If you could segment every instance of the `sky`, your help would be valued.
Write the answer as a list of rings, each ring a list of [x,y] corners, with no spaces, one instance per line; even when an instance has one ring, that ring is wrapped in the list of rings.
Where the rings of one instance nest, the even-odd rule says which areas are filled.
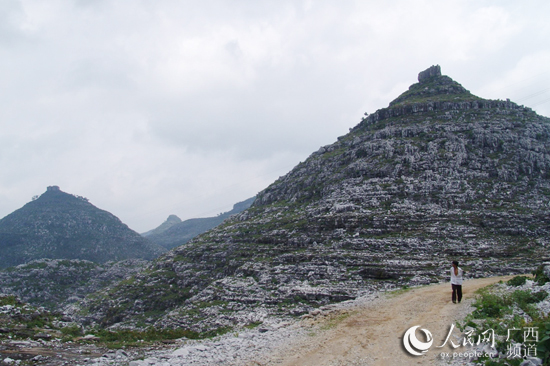
[[[96,206],[112,213],[137,232],[145,232],[158,226],[172,213],[184,219],[213,216],[230,210],[234,204],[257,194],[321,147],[332,143],[360,122],[363,115],[385,107],[417,80],[418,73],[437,63],[446,74],[476,95],[488,99],[507,99],[532,108],[539,114],[550,117],[550,1],[433,0],[374,1],[320,0],[225,0],[0,0],[0,219],[46,191],[46,186],[57,185],[65,192],[86,197]]]

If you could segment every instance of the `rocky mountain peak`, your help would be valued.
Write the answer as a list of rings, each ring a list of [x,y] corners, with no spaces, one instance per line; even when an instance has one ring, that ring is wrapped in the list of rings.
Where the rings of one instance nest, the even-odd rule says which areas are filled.
[[[172,215],[162,224],[158,227],[152,230],[142,234],[153,242],[167,249],[171,249],[175,247],[186,243],[194,237],[220,224],[232,215],[239,213],[250,207],[255,198],[253,197],[241,202],[236,203],[231,211],[221,213],[215,217],[199,218],[189,219],[182,222],[177,216]]]
[[[41,258],[60,259],[81,259],[101,263],[111,260],[120,260],[133,258],[152,259],[166,250],[143,238],[109,212],[100,209],[89,203],[87,198],[63,192],[58,186],[50,186],[42,195],[0,220],[0,267],[13,266]]]
[[[435,65],[423,71],[418,74],[418,79],[419,83],[422,83],[426,81],[430,78],[433,77],[437,77],[441,76],[441,69],[439,65]]]
[[[141,234],[142,236],[150,238],[152,236],[158,235],[164,232],[169,229],[175,225],[180,224],[182,221],[177,215],[171,214],[161,225],[154,229]]]
[[[413,85],[387,108],[383,108],[370,115],[344,136],[321,148],[257,195],[253,206],[231,217],[215,228],[172,250],[155,261],[147,271],[90,303],[88,308],[98,322],[134,324],[138,315],[155,312],[158,316],[149,321],[160,327],[184,327],[202,331],[262,320],[269,314],[303,314],[315,307],[353,298],[377,288],[425,284],[447,280],[451,261],[458,260],[470,276],[485,277],[498,274],[527,273],[548,253],[550,230],[550,120],[512,102],[480,99],[434,67],[421,75],[420,82]]]
[[[60,190],[59,186],[48,186],[47,188],[47,192],[53,192],[60,191]]]
[[[460,84],[447,76],[441,74],[441,66],[437,65],[429,68],[423,71],[418,74],[418,82],[410,86],[408,90],[390,103],[390,107],[402,104],[411,104],[411,103],[451,101],[455,102],[460,101],[467,101],[480,99],[472,94]]]
[[[59,186],[48,186],[46,192],[39,196],[34,198],[31,202],[27,203],[32,207],[40,207],[44,205],[50,205],[54,204],[59,205],[67,205],[73,207],[88,206],[94,206],[89,203],[88,199],[82,196],[75,195],[67,193],[61,190]]]
[[[166,221],[167,222],[173,223],[177,223],[181,222],[181,219],[176,215],[172,215],[174,214],[170,215],[169,216]]]

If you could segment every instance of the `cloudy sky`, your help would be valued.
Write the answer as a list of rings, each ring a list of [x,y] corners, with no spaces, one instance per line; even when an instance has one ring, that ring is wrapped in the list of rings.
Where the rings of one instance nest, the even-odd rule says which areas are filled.
[[[360,121],[363,114],[384,107],[416,81],[418,72],[438,63],[444,72],[476,95],[490,99],[510,99],[550,117],[550,1],[431,0],[404,1],[290,0],[265,1],[259,0],[0,0],[0,218],[5,216],[44,192],[49,185],[57,185],[66,192],[87,197],[95,206],[109,211],[140,233],[158,226],[172,213],[183,219],[212,216],[231,209],[233,204],[255,195],[320,147],[332,143]]]

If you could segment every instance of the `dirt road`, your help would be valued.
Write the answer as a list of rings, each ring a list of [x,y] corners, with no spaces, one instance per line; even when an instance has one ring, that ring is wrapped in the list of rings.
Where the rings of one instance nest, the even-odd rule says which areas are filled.
[[[441,365],[440,352],[457,352],[457,349],[435,347],[443,344],[451,325],[462,319],[474,309],[470,306],[474,299],[474,291],[502,280],[508,280],[514,276],[505,276],[468,280],[463,283],[464,297],[461,304],[452,304],[451,299],[451,287],[449,283],[433,285],[408,290],[400,293],[383,295],[372,301],[348,310],[335,311],[328,316],[304,321],[304,326],[310,327],[310,334],[300,341],[277,350],[273,354],[268,365],[301,366],[370,365]],[[422,329],[429,330],[433,336],[433,345],[426,354],[419,356],[410,356],[403,347],[402,338],[406,330],[415,325],[420,325]],[[421,331],[417,330],[418,338],[422,340]],[[461,334],[455,328],[455,334]]]

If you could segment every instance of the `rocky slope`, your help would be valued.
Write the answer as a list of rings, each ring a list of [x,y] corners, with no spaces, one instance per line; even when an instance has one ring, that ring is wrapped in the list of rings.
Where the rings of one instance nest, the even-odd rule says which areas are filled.
[[[74,323],[68,322],[61,314],[49,311],[41,307],[35,307],[20,301],[17,297],[0,294],[0,365],[19,365],[24,366],[31,365],[54,366],[87,364],[92,359],[96,359],[109,350],[104,347],[98,347],[88,338],[84,341],[73,342],[75,335],[79,333],[79,327]]]
[[[88,295],[116,282],[127,278],[143,269],[149,261],[133,259],[117,262],[109,262],[100,264],[84,260],[41,259],[5,269],[0,270],[0,294],[10,294],[33,306],[43,307],[52,311],[59,311],[78,302]]]
[[[181,221],[176,215],[170,215],[166,221],[157,228],[141,235],[146,237],[153,242],[167,249],[171,249],[186,243],[196,236],[205,232],[219,225],[226,219],[233,215],[241,212],[250,207],[256,198],[252,197],[244,201],[235,204],[232,210],[220,214],[215,217],[201,218],[197,218]]]
[[[323,147],[259,194],[252,207],[204,234],[164,255],[131,280],[119,284],[83,305],[96,321],[106,325],[154,324],[160,327],[184,327],[201,331],[260,323],[271,314],[303,314],[315,307],[352,298],[376,288],[430,283],[447,279],[450,260],[457,259],[470,277],[483,277],[496,274],[524,273],[533,269],[548,252],[550,221],[550,120],[510,101],[485,100],[473,95],[458,83],[441,73],[438,65],[420,74],[419,81],[386,107],[366,117],[346,135],[331,145]]]
[[[130,229],[111,213],[97,208],[86,199],[63,192],[56,186],[50,186],[44,194],[0,220],[0,268],[12,266],[43,258],[58,259],[81,259],[101,263],[132,258],[153,259],[165,251],[163,248],[149,241]]]

